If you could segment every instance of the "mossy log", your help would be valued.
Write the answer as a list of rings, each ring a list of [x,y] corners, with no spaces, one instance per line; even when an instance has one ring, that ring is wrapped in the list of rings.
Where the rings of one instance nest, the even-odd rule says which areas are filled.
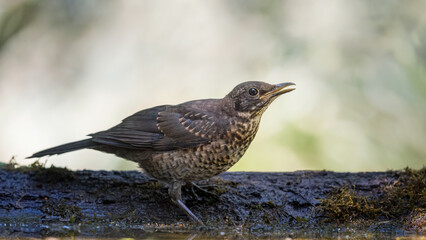
[[[407,170],[400,171],[350,173],[340,173],[325,171],[305,171],[274,173],[250,172],[230,172],[196,184],[214,194],[208,194],[185,187],[182,194],[188,207],[203,220],[205,226],[190,223],[185,215],[169,201],[167,189],[157,182],[136,171],[72,171],[62,168],[37,166],[16,168],[3,166],[0,170],[0,235],[9,235],[18,232],[41,234],[51,231],[77,231],[82,234],[90,235],[91,231],[107,228],[136,229],[145,231],[162,229],[162,231],[182,231],[189,229],[210,229],[226,228],[271,231],[282,229],[312,227],[322,227],[330,223],[343,224],[365,222],[370,219],[378,226],[399,230],[407,228],[402,224],[410,215],[410,209],[422,212],[425,190],[420,189],[419,198],[411,208],[399,213],[391,212],[392,207],[381,205],[398,203],[383,200],[390,197],[389,190],[401,181],[402,177],[414,175],[424,183],[425,169],[418,171]],[[397,196],[408,204],[413,204],[410,199]],[[62,226],[55,230],[54,226]],[[84,226],[92,226],[85,230]]]

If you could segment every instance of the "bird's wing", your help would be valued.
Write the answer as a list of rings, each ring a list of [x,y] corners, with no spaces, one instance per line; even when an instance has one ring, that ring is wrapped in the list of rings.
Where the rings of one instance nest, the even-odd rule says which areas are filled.
[[[118,125],[108,130],[92,134],[93,141],[99,143],[116,147],[139,150],[148,150],[165,151],[180,148],[187,148],[194,147],[207,142],[211,140],[212,135],[216,132],[215,118],[209,114],[182,107],[177,107],[165,105],[140,111],[125,119]]]

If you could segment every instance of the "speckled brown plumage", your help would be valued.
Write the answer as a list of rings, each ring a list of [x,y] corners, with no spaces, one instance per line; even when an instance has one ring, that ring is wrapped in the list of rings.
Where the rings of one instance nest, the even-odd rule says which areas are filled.
[[[273,100],[281,94],[294,90],[293,83],[287,83],[272,85],[261,82],[245,82],[235,87],[228,95],[221,99],[208,99],[191,101],[176,105],[163,105],[140,111],[123,120],[120,124],[107,130],[92,134],[90,139],[83,140],[62,145],[35,153],[32,157],[59,154],[84,148],[88,148],[114,154],[118,156],[138,163],[146,174],[167,184],[172,201],[182,208],[193,220],[200,221],[181,201],[181,186],[188,182],[206,179],[219,174],[227,170],[237,162],[243,155],[256,135],[262,114]]]

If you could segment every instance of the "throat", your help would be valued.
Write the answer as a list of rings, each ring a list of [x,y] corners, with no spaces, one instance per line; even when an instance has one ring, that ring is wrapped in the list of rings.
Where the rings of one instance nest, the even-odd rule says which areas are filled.
[[[259,118],[252,119],[248,118],[244,120],[240,118],[239,121],[231,121],[229,135],[228,137],[235,143],[239,145],[244,145],[242,146],[248,147],[248,146],[254,138],[257,132],[260,120]]]

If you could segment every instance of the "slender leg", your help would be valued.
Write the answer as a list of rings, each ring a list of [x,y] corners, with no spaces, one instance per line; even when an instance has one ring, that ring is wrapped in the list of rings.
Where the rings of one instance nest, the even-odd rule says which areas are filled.
[[[203,224],[203,223],[196,215],[192,213],[187,206],[183,203],[181,195],[181,188],[183,184],[182,182],[173,182],[169,187],[169,196],[170,196],[173,203],[177,205],[180,209],[182,209],[192,221],[197,222],[201,224]]]

